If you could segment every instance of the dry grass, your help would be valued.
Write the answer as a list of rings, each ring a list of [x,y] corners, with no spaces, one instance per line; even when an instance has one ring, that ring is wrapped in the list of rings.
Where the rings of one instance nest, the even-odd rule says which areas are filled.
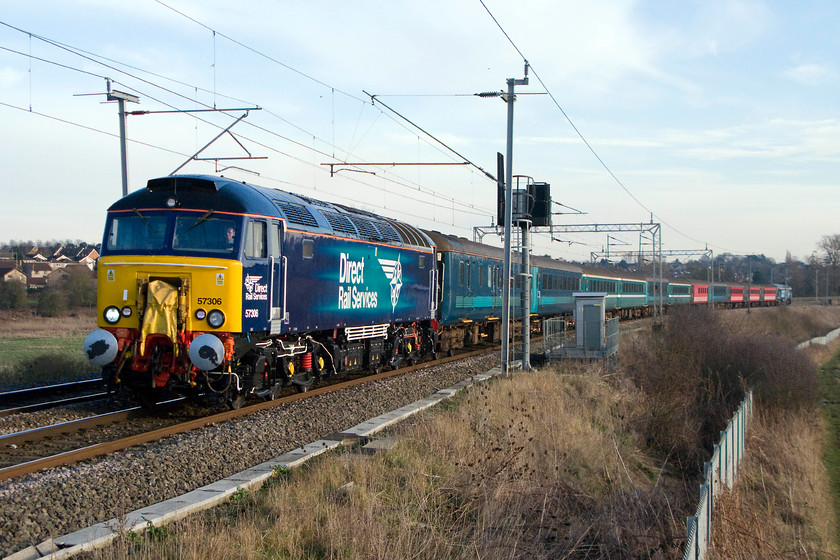
[[[820,458],[820,424],[814,420],[813,366],[791,348],[815,322],[808,317],[803,328],[798,308],[718,316],[674,316],[650,344],[642,332],[622,339],[622,371],[611,375],[585,366],[524,374],[472,389],[445,406],[400,429],[398,446],[373,458],[352,453],[335,454],[275,479],[257,494],[238,495],[232,503],[143,537],[128,535],[109,549],[93,553],[94,558],[214,558],[245,559],[386,558],[681,558],[686,518],[698,501],[697,475],[721,426],[741,397],[745,381],[762,386],[760,404],[778,415],[763,415],[753,429],[738,500],[722,502],[717,513],[734,532],[720,536],[720,558],[833,558],[831,516]],[[822,335],[840,322],[838,315],[815,334]]]
[[[83,340],[96,326],[95,310],[78,310],[62,318],[37,317],[25,312],[0,311],[0,386],[7,388],[25,387],[75,379],[98,374],[99,368],[90,364],[82,350]]]
[[[752,309],[751,313],[747,314],[745,310],[732,310],[722,314],[726,324],[732,324],[735,328],[746,329],[757,334],[778,335],[797,343],[816,337],[822,336],[840,325],[840,307],[836,306],[779,306],[781,307]]]
[[[788,413],[781,415],[759,414],[751,424],[745,459],[733,492],[725,495],[716,506],[711,559],[817,559],[838,558],[837,532],[827,472],[821,460],[826,431],[824,422],[803,414]]]
[[[92,309],[77,309],[63,317],[42,317],[36,316],[29,312],[13,311],[0,311],[0,339],[11,338],[39,338],[77,336],[85,336],[96,328],[96,311]]]
[[[188,558],[669,558],[677,555],[684,532],[684,501],[680,485],[632,444],[625,419],[633,414],[633,400],[597,376],[541,372],[471,390],[457,406],[403,429],[398,446],[386,454],[370,457],[353,454],[336,455],[272,484],[256,496],[216,510],[200,519],[187,521],[176,530],[177,536],[138,548],[128,539],[95,557]]]

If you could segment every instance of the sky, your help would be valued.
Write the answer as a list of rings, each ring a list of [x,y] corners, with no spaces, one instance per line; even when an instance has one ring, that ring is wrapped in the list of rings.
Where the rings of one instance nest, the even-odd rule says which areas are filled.
[[[529,85],[518,86],[513,119],[513,173],[550,184],[556,225],[661,224],[662,250],[764,255],[782,262],[788,253],[803,260],[817,250],[822,236],[840,233],[840,94],[840,4],[834,0],[797,2],[745,0],[655,1],[611,0],[428,0],[421,2],[146,0],[118,3],[95,0],[4,0],[0,6],[0,121],[3,131],[0,158],[0,240],[63,240],[100,242],[107,208],[121,196],[118,108],[104,96],[108,87],[140,97],[128,110],[150,112],[126,117],[129,191],[144,188],[148,179],[178,173],[220,175],[371,211],[425,228],[472,238],[474,227],[494,224],[496,185],[485,173],[496,174],[496,152],[506,152],[507,105],[500,97],[477,97],[475,93],[507,90],[507,79],[523,79],[527,59]],[[535,234],[533,252],[587,263],[595,253],[650,249],[650,237],[636,232],[580,233]],[[198,162],[191,157],[245,113],[246,117],[199,154],[199,158],[261,157]],[[182,112],[210,107],[226,111]]]

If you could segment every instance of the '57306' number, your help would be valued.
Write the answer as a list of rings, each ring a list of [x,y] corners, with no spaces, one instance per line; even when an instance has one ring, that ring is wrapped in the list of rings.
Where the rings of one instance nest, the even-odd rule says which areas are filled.
[[[197,300],[198,305],[222,305],[222,298],[216,298],[198,297]]]

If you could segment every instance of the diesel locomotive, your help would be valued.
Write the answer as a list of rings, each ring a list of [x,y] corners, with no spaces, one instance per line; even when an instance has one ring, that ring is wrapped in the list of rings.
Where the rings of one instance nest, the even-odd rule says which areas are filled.
[[[146,188],[130,194],[109,207],[97,272],[99,328],[86,339],[85,350],[90,360],[102,366],[104,379],[113,387],[122,385],[148,405],[171,393],[212,396],[236,407],[242,395],[254,393],[271,398],[282,386],[293,385],[305,391],[318,377],[413,362],[434,353],[437,346],[436,305],[436,246],[425,233],[411,225],[347,207],[214,176],[172,176],[149,180]]]

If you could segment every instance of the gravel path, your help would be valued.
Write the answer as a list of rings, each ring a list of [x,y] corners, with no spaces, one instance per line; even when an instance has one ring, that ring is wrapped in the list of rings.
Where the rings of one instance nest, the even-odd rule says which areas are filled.
[[[0,482],[0,502],[3,506],[0,516],[0,556],[8,555],[26,547],[113,518],[117,518],[135,509],[177,496],[265,461],[298,447],[433,394],[436,390],[450,386],[472,375],[485,372],[498,362],[497,352],[485,356],[442,365],[432,365],[420,371],[309,399],[134,448],[74,466],[51,469],[19,479]]]

